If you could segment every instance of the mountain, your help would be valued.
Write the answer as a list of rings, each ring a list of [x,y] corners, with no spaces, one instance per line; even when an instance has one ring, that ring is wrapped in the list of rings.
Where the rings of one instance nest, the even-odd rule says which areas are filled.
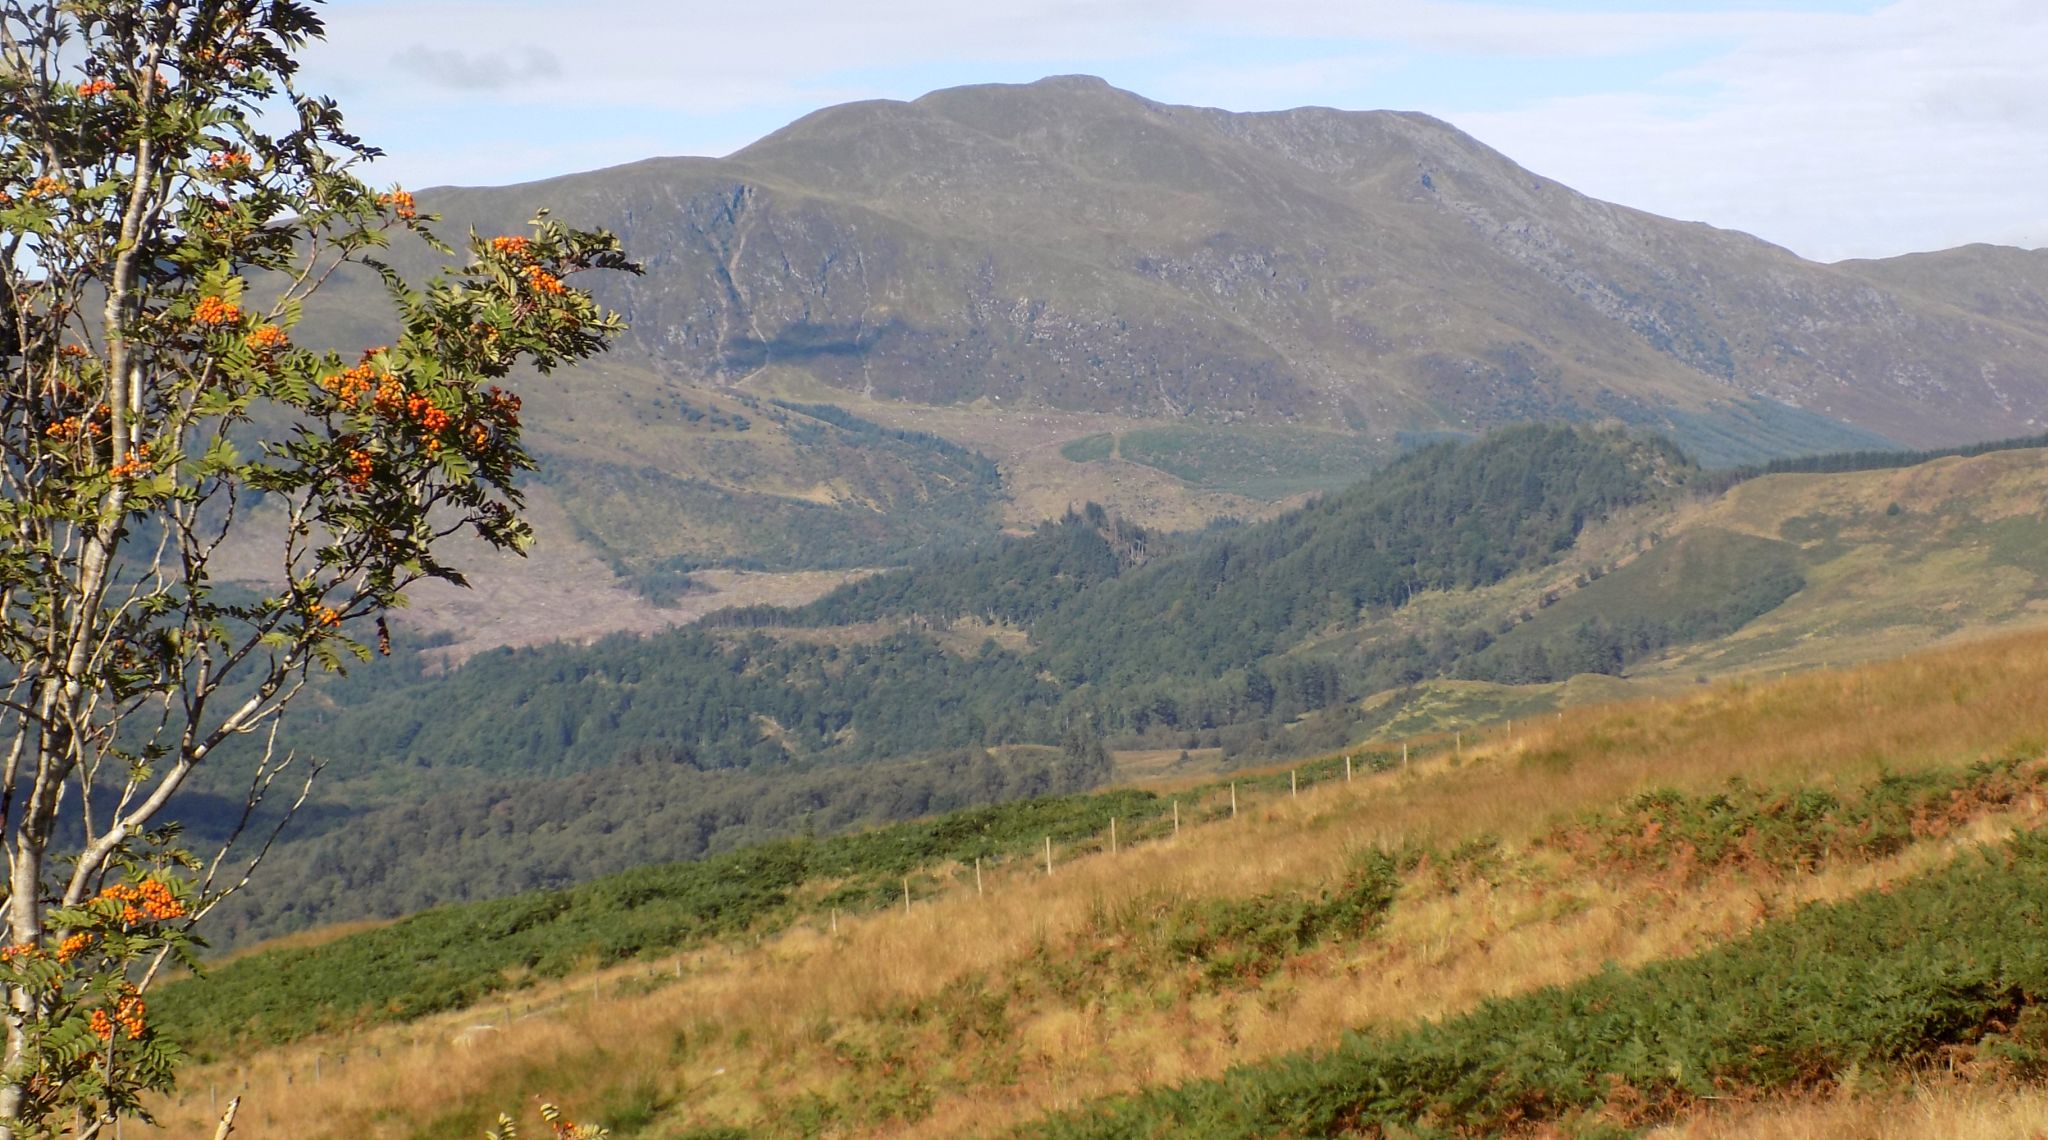
[[[950,473],[791,430],[767,400],[840,405],[887,426],[919,428],[984,451],[1003,468],[1003,523],[1024,528],[1091,497],[1146,525],[1182,525],[1345,484],[1421,439],[1529,420],[1614,421],[1659,429],[1708,465],[1863,447],[1945,445],[2039,430],[2048,401],[2048,253],[1981,247],[1872,262],[1819,265],[1749,236],[1589,199],[1423,114],[1308,109],[1252,114],[1160,104],[1083,76],[965,88],[822,109],[724,159],[660,159],[506,188],[444,188],[420,195],[450,234],[512,230],[543,206],[570,222],[614,228],[649,273],[594,285],[633,325],[618,351],[596,366],[528,383],[532,437],[577,537],[630,579],[662,580],[702,564],[776,569],[902,561],[905,549],[966,534],[920,521],[908,545],[862,540],[835,555],[807,535],[873,528],[935,510],[964,523],[982,509]],[[393,249],[401,267],[426,268],[428,250]],[[373,334],[345,320],[335,334],[345,344]]]
[[[633,323],[632,347],[670,376],[755,388],[805,380],[835,390],[936,405],[972,402],[1117,413],[1149,419],[1347,426],[1383,437],[1400,430],[1471,429],[1536,417],[1616,417],[1635,423],[1727,422],[1747,412],[1779,418],[1753,445],[1777,452],[1840,423],[1918,446],[2018,433],[2041,424],[2048,328],[2037,255],[1983,248],[1884,262],[1821,266],[1748,236],[1599,202],[1523,168],[1445,123],[1417,114],[1306,109],[1253,115],[1159,104],[1081,76],[1026,85],[958,87],[908,102],[862,102],[819,111],[725,159],[666,159],[505,189],[437,191],[426,199],[455,224],[506,225],[545,203],[569,219],[615,226],[651,272],[604,289]]]

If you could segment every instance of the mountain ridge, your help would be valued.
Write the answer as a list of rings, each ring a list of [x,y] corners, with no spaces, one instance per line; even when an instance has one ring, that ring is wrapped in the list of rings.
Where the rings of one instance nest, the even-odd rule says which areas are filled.
[[[2024,355],[2048,343],[2048,310],[2009,304],[1993,314],[1940,286],[1958,275],[1921,272],[1913,283],[1888,261],[1819,265],[1746,233],[1668,219],[1577,194],[1437,119],[1409,112],[1306,109],[1251,114],[1157,103],[1087,77],[1061,77],[1024,85],[979,85],[821,109],[724,158],[659,158],[515,187],[435,189],[425,197],[455,221],[506,220],[546,198],[579,220],[612,224],[649,263],[650,278],[607,290],[637,327],[631,347],[663,370],[716,386],[771,381],[784,369],[842,390],[939,405],[981,400],[1172,419],[1350,425],[1372,431],[1482,427],[1529,417],[1612,418],[1652,425],[1669,406],[1696,413],[1739,398],[1778,400],[1904,443],[1938,445],[2033,428],[2039,413],[1987,390],[1966,364],[1987,363],[2029,394],[2048,391],[2048,379]],[[1948,260],[2012,260],[1969,246]]]

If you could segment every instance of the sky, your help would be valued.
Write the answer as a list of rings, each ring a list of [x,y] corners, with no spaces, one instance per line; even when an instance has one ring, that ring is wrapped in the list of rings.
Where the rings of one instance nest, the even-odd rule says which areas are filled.
[[[513,183],[664,155],[724,155],[817,108],[863,98],[909,99],[944,86],[1088,73],[1155,100],[1257,112],[1305,105],[1421,111],[1443,118],[1536,172],[1594,196],[1667,215],[1746,231],[1818,260],[1884,256],[1978,242],[2048,247],[2048,0],[899,0],[329,0],[327,41],[308,53],[304,86],[337,97],[356,131],[387,152],[369,177],[410,187]]]

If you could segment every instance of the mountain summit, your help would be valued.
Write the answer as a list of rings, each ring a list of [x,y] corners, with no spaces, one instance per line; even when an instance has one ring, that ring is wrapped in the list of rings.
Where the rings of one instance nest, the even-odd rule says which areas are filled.
[[[1889,440],[1926,446],[2038,430],[2048,400],[2048,253],[1974,247],[1936,256],[1822,266],[1744,234],[1664,218],[1585,197],[1424,114],[1313,109],[1247,114],[1155,103],[1087,76],[1061,76],[1033,83],[944,89],[910,102],[857,102],[814,113],[725,159],[661,159],[519,187],[437,191],[433,204],[457,222],[500,225],[545,202],[573,221],[614,226],[651,271],[608,297],[631,316],[638,350],[665,374],[723,386],[795,381],[917,403],[995,402],[1169,420],[1325,425],[1370,433],[1473,428],[1532,418],[1612,418],[1690,433],[1747,432],[1766,450]]]

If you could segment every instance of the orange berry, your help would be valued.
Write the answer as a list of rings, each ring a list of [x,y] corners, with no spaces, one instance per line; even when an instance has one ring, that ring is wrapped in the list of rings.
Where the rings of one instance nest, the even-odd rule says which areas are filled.
[[[567,287],[554,275],[538,266],[527,266],[522,272],[526,278],[528,285],[537,292],[547,295],[558,296],[567,292]]]
[[[251,349],[259,353],[268,353],[278,350],[289,343],[289,337],[283,330],[274,325],[265,324],[259,326],[244,337],[244,341]]]
[[[202,325],[219,326],[234,323],[240,319],[241,313],[237,306],[223,298],[212,296],[202,298],[194,307],[193,319]]]

